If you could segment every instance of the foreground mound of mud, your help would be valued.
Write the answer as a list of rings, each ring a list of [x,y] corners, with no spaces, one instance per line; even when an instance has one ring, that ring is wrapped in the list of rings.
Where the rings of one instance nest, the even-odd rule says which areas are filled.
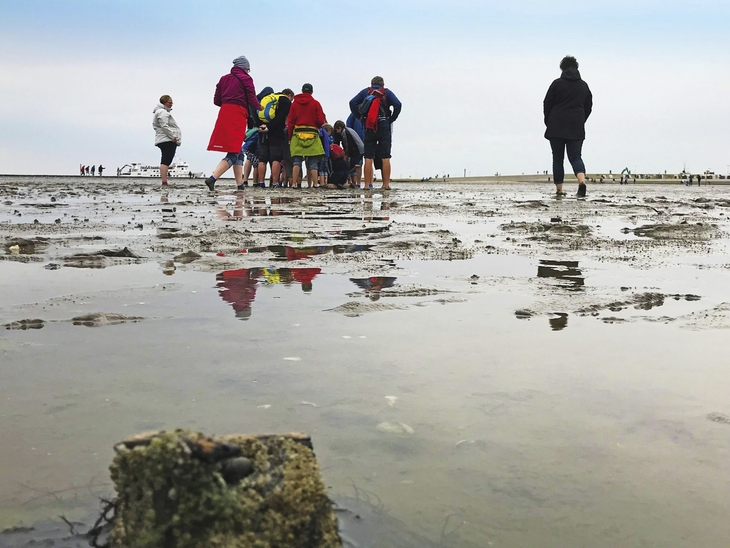
[[[644,225],[633,229],[623,229],[625,233],[633,232],[636,236],[645,237],[661,240],[707,240],[718,237],[720,233],[717,227],[713,225],[700,223],[692,224],[685,222],[676,224],[662,224]]]

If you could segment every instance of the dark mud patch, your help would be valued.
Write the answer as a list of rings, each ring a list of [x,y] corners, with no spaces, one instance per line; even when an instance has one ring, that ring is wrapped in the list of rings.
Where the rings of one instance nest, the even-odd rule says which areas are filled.
[[[661,224],[645,225],[632,229],[625,228],[621,232],[628,233],[632,233],[637,236],[651,238],[659,240],[685,240],[706,241],[720,236],[720,232],[717,226],[703,223],[698,223],[694,224],[686,222],[675,224]]]
[[[360,297],[361,295],[378,291],[380,297],[423,297],[442,294],[453,293],[453,291],[441,289],[417,286],[415,285],[392,287],[385,285],[389,282],[379,282],[384,277],[376,277],[377,282],[372,282],[373,278],[350,278],[351,281],[365,290],[364,292],[355,292],[347,294],[348,297]],[[396,277],[391,279],[395,281]]]
[[[4,248],[7,253],[13,253],[25,255],[31,255],[44,252],[47,247],[49,242],[48,238],[37,237],[32,239],[14,238],[5,241]]]
[[[638,310],[650,310],[664,305],[666,295],[654,292],[647,292],[634,295],[630,298],[625,300],[592,305],[581,308],[575,311],[576,314],[584,316],[591,315],[596,316],[601,311],[606,309],[616,313],[632,306]]]
[[[129,316],[113,313],[93,313],[75,317],[70,320],[74,325],[90,327],[99,327],[109,325],[116,325],[126,323],[133,323],[141,321],[145,319],[145,317]]]
[[[203,257],[201,255],[192,251],[187,251],[174,257],[174,261],[183,264],[189,264]]]
[[[126,247],[122,249],[116,250],[105,249],[92,253],[82,253],[69,256],[63,258],[64,266],[75,268],[82,268],[99,269],[121,264],[139,264],[144,258],[136,254]]]
[[[43,547],[54,548],[88,548],[92,546],[90,542],[93,536],[78,532],[90,529],[89,525],[79,522],[61,522],[49,521],[38,523],[30,527],[13,527],[0,532],[0,545],[4,548],[39,548]]]
[[[591,226],[583,225],[574,225],[566,223],[521,222],[512,222],[500,225],[500,229],[506,232],[510,232],[530,234],[545,234],[561,236],[589,236],[592,232]]]
[[[42,329],[45,325],[45,321],[41,319],[25,319],[21,320],[15,321],[2,325],[7,330],[21,330],[38,329]]]
[[[717,423],[721,424],[730,425],[730,416],[716,412],[708,414],[706,418],[711,421]]]
[[[339,313],[349,317],[357,317],[368,313],[397,310],[406,310],[410,307],[400,305],[379,303],[366,303],[351,301],[334,308],[324,310],[326,311]]]

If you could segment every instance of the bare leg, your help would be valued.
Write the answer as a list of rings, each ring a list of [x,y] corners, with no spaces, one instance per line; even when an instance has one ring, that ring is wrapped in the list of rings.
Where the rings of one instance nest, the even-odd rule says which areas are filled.
[[[250,159],[246,159],[244,165],[243,182],[247,183],[251,172],[252,166]]]
[[[315,181],[316,181],[318,176],[318,172],[316,168],[307,171],[307,176],[308,188],[313,188],[314,182]]]
[[[579,184],[585,184],[585,173],[580,172],[576,176]]]
[[[362,177],[363,166],[359,164],[356,168],[355,179],[355,183],[356,183],[358,188],[359,188],[361,183]]]
[[[258,165],[258,178],[259,182],[265,182],[266,178],[267,164],[261,161],[260,161]]]
[[[281,167],[281,163],[277,161],[273,161],[271,169],[272,173],[272,183],[275,184],[279,184],[280,182]]]
[[[300,188],[300,183],[298,182],[301,168],[301,166],[295,164],[293,167],[292,172],[292,185],[290,185],[294,188]]]
[[[366,157],[364,165],[364,188],[367,189],[372,185],[373,179],[373,159]]]
[[[242,185],[243,178],[242,176],[243,170],[243,166],[238,164],[234,164],[233,167],[233,171],[235,179],[236,185],[238,186]]]
[[[381,171],[383,182],[382,189],[389,189],[390,187],[391,164],[390,159],[382,159],[382,167]]]
[[[163,164],[160,164],[160,170],[161,182],[166,183],[168,179],[168,166]]]
[[[213,177],[217,179],[223,174],[230,168],[230,166],[227,161],[223,160],[221,160],[214,170],[212,174]]]
[[[556,192],[556,194],[558,194],[562,193],[562,188],[563,184],[561,183],[557,183],[559,184],[555,184]]]

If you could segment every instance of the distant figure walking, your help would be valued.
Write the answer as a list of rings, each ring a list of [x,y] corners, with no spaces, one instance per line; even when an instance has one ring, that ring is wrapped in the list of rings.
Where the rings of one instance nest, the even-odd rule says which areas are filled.
[[[207,150],[212,151],[225,152],[226,156],[218,163],[211,176],[204,180],[209,189],[213,192],[216,180],[232,166],[237,185],[242,183],[243,164],[246,156],[240,151],[245,138],[250,109],[256,111],[263,109],[256,95],[254,83],[250,75],[250,63],[244,55],[233,60],[233,66],[229,74],[224,75],[217,84],[214,96],[214,104],[220,108],[216,122]]]
[[[94,164],[91,168],[91,176],[93,177],[95,174],[96,168]]]
[[[568,158],[579,183],[577,196],[582,197],[586,196],[585,174],[586,170],[582,157],[582,148],[585,137],[585,123],[592,111],[592,95],[588,86],[581,78],[576,57],[566,56],[560,61],[561,77],[551,83],[544,100],[544,120],[546,127],[545,138],[549,140],[552,151],[554,183],[557,195],[563,195],[562,186],[564,179],[564,158],[566,150]]]
[[[90,168],[87,164],[87,166],[85,166],[85,175],[88,176],[90,172]]]
[[[152,125],[155,132],[155,144],[161,151],[160,169],[161,185],[168,185],[168,171],[176,152],[177,147],[181,145],[181,131],[179,127],[171,114],[173,103],[172,98],[168,95],[162,95],[157,106],[153,108],[153,118]]]
[[[83,176],[85,175],[85,167],[84,165],[80,165],[80,175]]]
[[[100,164],[98,167],[98,173],[99,177],[102,177],[104,168],[103,165]]]

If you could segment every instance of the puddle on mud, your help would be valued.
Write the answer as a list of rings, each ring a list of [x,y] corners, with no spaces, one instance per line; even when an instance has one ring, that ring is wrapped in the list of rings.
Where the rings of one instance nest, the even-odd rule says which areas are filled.
[[[181,186],[161,195],[127,181],[105,187],[76,181],[60,194],[64,182],[36,183],[37,192],[1,182],[0,221],[0,287],[0,324],[20,326],[0,331],[0,437],[14,442],[0,445],[0,528],[39,523],[39,537],[56,538],[44,521],[62,514],[72,521],[87,519],[110,489],[107,470],[114,442],[142,429],[186,427],[220,433],[303,430],[311,433],[325,480],[339,504],[344,534],[357,546],[589,546],[601,537],[609,545],[677,545],[676,538],[691,539],[691,546],[724,547],[730,534],[729,477],[723,459],[729,448],[728,370],[724,350],[730,325],[728,227],[725,188],[711,187],[713,209],[691,206],[699,194],[672,187],[634,187],[585,202],[552,199],[537,185],[412,185],[383,196],[247,191],[242,199],[245,221],[227,222],[202,188]],[[674,224],[677,207],[691,223],[718,224],[712,238],[611,237],[615,228]],[[49,204],[51,195],[67,206],[34,223],[20,203]],[[68,268],[66,257],[101,256],[108,269]],[[277,215],[266,211],[308,211],[345,210],[344,218]],[[22,254],[19,239],[39,242],[34,254]],[[216,197],[232,213],[237,194]],[[93,255],[125,249],[140,258]],[[501,230],[512,222],[543,230]],[[160,226],[179,237],[158,238]],[[544,228],[557,224],[589,230]],[[73,325],[79,317],[97,326]],[[411,206],[438,202],[439,208]]]

